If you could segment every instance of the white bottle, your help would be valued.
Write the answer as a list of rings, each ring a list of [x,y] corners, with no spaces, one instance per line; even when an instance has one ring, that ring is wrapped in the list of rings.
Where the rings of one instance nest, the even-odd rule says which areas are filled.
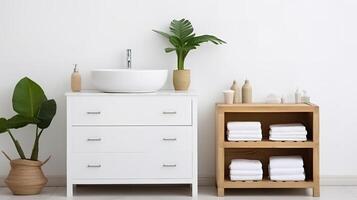
[[[302,102],[305,103],[310,103],[310,98],[307,94],[307,91],[305,90],[303,90],[303,94],[301,98]]]
[[[301,94],[298,88],[295,93],[295,103],[297,104],[301,103]]]

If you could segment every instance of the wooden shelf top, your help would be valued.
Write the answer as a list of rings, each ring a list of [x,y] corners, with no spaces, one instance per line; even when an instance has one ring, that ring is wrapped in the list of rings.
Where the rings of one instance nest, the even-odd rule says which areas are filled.
[[[255,182],[251,181],[244,182],[240,181],[235,181],[225,180],[223,185],[225,189],[226,188],[309,188],[313,187],[313,181],[303,181],[295,182],[291,181],[285,182],[279,182],[268,180],[264,180]]]
[[[224,148],[312,148],[316,147],[316,144],[315,143],[311,141],[301,142],[292,142],[288,141],[284,142],[274,141],[269,141],[249,142],[231,142],[225,141],[224,144]]]
[[[220,110],[226,112],[312,112],[317,111],[318,107],[317,105],[311,103],[307,104],[308,103],[298,104],[266,104],[262,103],[244,104],[231,104],[217,103],[216,106],[217,110]]]

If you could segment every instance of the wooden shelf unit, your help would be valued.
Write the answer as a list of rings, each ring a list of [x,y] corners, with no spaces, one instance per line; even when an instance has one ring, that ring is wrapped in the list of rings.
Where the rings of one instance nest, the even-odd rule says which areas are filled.
[[[216,180],[218,196],[224,196],[225,189],[232,188],[312,188],[314,197],[320,196],[319,160],[319,107],[313,104],[235,104],[231,105],[223,104],[216,104]],[[292,182],[294,181],[278,182],[269,180],[268,173],[268,167],[269,157],[278,155],[301,155],[304,160],[304,165],[306,177],[306,181]],[[229,121],[260,121],[262,125],[263,136],[263,140],[258,142],[229,142],[226,138],[226,123]],[[257,159],[262,161],[263,167],[264,177],[262,181],[230,181],[229,176],[229,165],[231,160],[236,158],[249,159]],[[274,124],[282,124],[284,123],[301,123],[306,126],[308,133],[306,142],[287,142],[269,141],[269,125]]]

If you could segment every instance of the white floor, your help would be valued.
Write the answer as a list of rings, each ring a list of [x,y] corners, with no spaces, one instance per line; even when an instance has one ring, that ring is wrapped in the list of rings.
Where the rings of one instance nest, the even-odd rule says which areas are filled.
[[[312,200],[316,199],[323,200],[357,200],[357,186],[325,186],[321,188],[321,198],[312,198],[310,190],[294,189],[272,189],[258,190],[254,189],[250,190],[229,190],[224,198],[219,198],[215,196],[216,192],[214,187],[199,187],[199,195],[197,199],[212,200],[261,200]],[[142,199],[163,200],[169,199],[180,200],[192,199],[189,195],[189,191],[188,187],[178,186],[81,186],[77,188],[74,199],[91,200],[113,200],[117,199],[130,200]],[[0,200],[35,200],[39,199],[50,200],[59,200],[72,199],[65,197],[65,187],[46,187],[41,195],[29,196],[13,196],[7,188],[0,188]]]

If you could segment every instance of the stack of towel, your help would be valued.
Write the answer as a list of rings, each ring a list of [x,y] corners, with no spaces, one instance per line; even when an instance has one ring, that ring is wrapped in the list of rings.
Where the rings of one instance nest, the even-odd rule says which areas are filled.
[[[262,163],[258,160],[237,159],[233,159],[229,167],[230,169],[230,179],[233,181],[255,181],[262,180],[263,176],[263,174]]]
[[[270,133],[269,139],[275,141],[306,141],[307,139],[307,133],[306,129],[304,125],[299,123],[297,124],[280,124],[270,125],[270,130],[269,135]]]
[[[260,141],[262,140],[262,136],[261,123],[259,122],[244,122],[236,121],[234,122],[228,122],[227,125],[227,135],[228,141]]]
[[[270,179],[276,181],[304,181],[305,179],[304,165],[303,160],[301,156],[272,156],[271,158],[270,156],[269,167],[269,171]]]

